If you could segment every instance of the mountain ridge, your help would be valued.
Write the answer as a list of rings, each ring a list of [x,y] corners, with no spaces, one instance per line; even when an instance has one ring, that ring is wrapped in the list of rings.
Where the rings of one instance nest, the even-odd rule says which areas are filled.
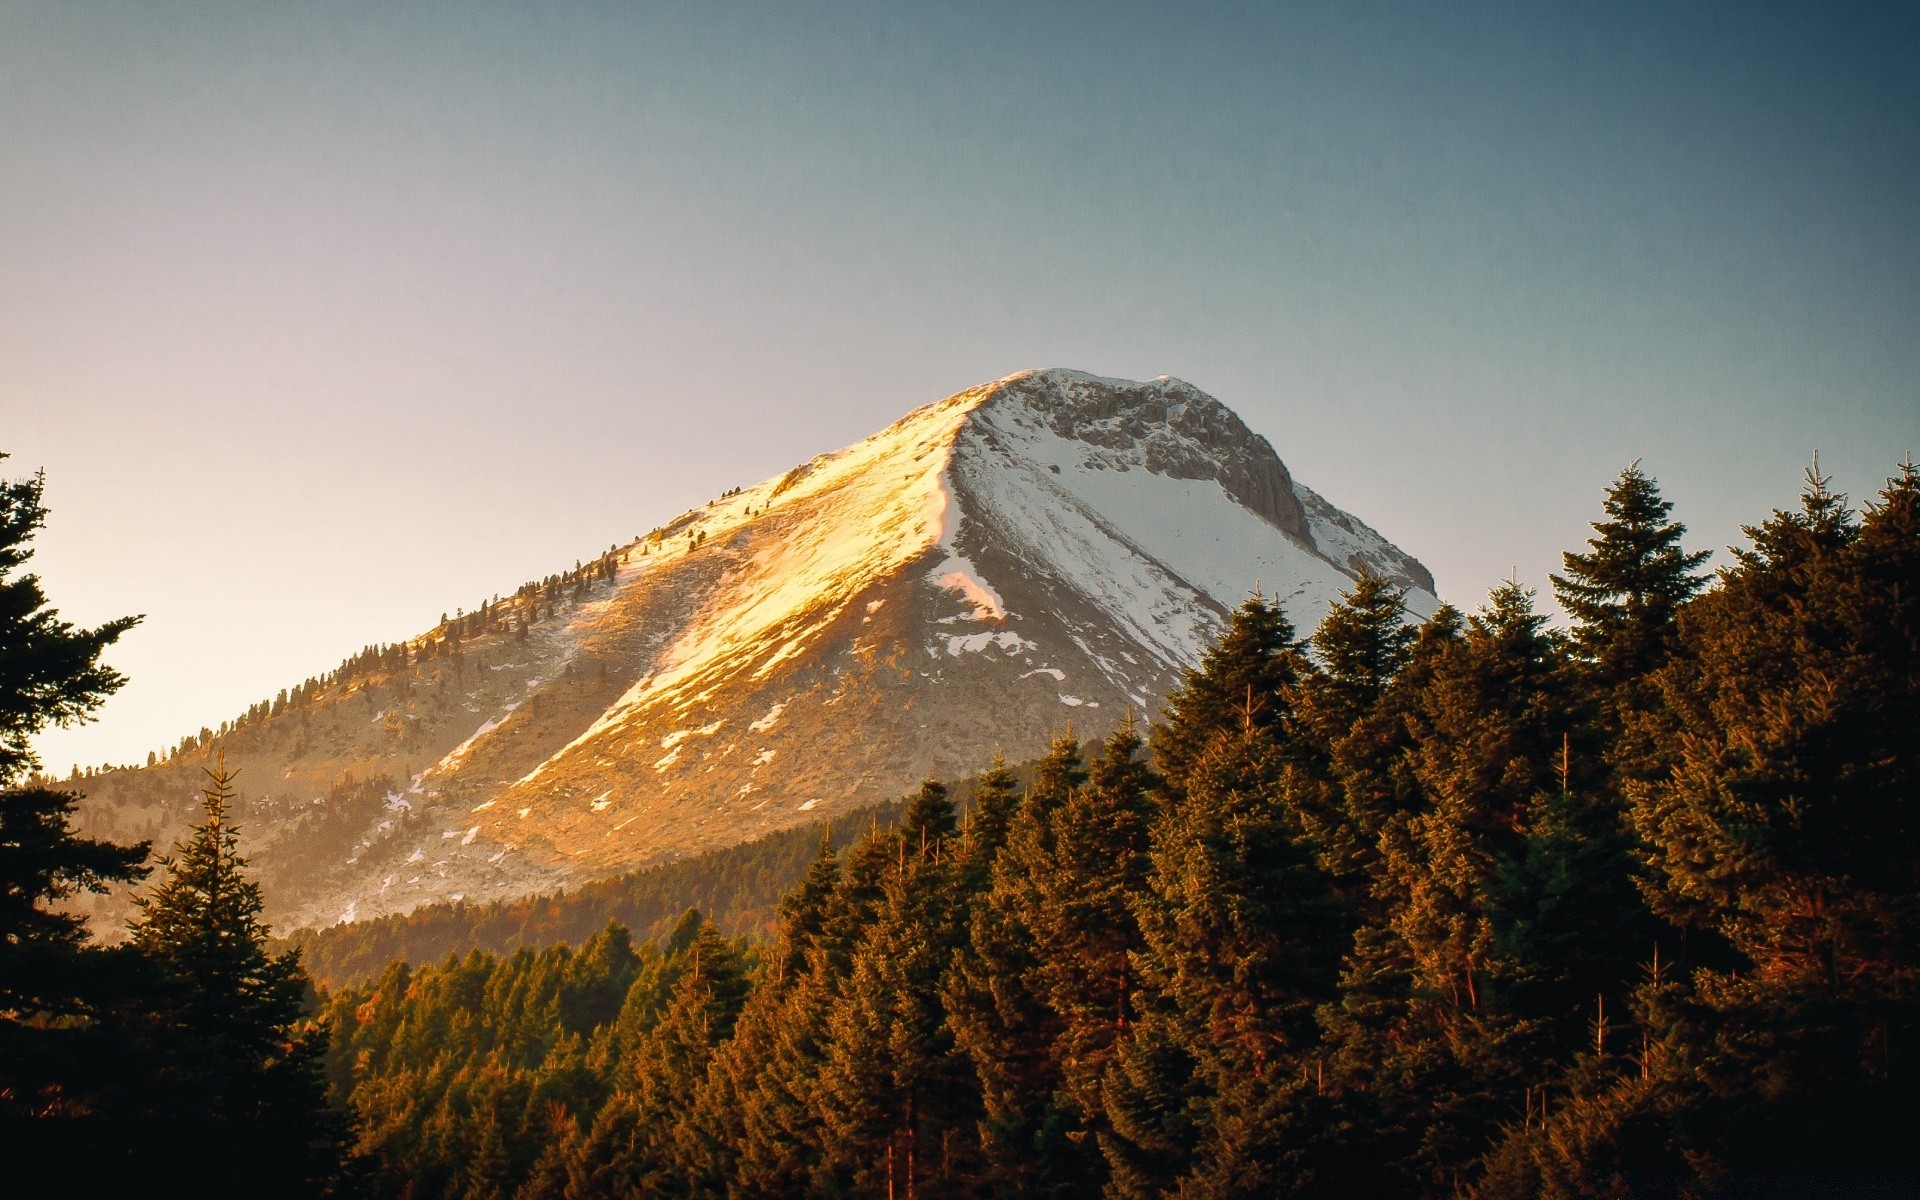
[[[160,832],[191,787],[180,768],[219,742],[253,781],[245,811],[280,925],[322,925],[444,900],[506,899],[640,867],[896,797],[921,776],[977,771],[998,749],[1017,759],[1037,754],[1063,722],[1096,737],[1131,711],[1151,711],[1256,585],[1279,599],[1303,633],[1363,569],[1400,583],[1416,615],[1437,605],[1425,567],[1294,479],[1268,441],[1200,388],[1166,376],[1140,383],[1054,369],[1019,372],[915,409],[871,437],[693,509],[553,585],[529,589],[373,657],[366,670],[148,770],[96,776],[87,810],[104,832]]]

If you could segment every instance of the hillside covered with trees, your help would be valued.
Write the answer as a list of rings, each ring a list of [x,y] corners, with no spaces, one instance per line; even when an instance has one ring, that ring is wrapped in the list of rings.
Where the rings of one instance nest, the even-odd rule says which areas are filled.
[[[1594,539],[1553,582],[1574,626],[1559,634],[1518,584],[1500,587],[1480,610],[1408,625],[1392,587],[1367,579],[1304,641],[1271,602],[1251,600],[1151,731],[1123,731],[1090,756],[1063,739],[1029,788],[988,776],[963,824],[940,786],[927,786],[899,823],[815,860],[767,942],[731,939],[691,912],[663,943],[637,946],[616,926],[577,946],[389,971],[327,997],[331,1084],[359,1121],[361,1148],[387,1194],[416,1196],[1571,1196],[1715,1189],[1768,1173],[1913,1172],[1916,1106],[1916,656],[1920,643],[1920,480],[1909,467],[1861,515],[1812,478],[1798,509],[1765,520],[1717,580],[1704,578],[1651,480],[1631,469],[1613,486]]]
[[[650,941],[618,923],[544,947],[537,908],[463,921],[485,949],[365,975],[363,956],[294,1014],[298,955],[271,956],[214,794],[124,947],[104,951],[49,905],[71,890],[137,878],[143,854],[72,838],[59,792],[25,787],[4,795],[9,906],[0,971],[0,1095],[9,1134],[152,1131],[139,1117],[211,1095],[196,1135],[277,1145],[295,1190],[403,1197],[996,1197],[1535,1196],[1752,1194],[1758,1178],[1819,1176],[1838,1194],[1920,1168],[1912,1131],[1920,1121],[1920,810],[1920,474],[1909,464],[1861,511],[1811,475],[1798,505],[1756,524],[1727,567],[1709,578],[1651,479],[1631,468],[1610,488],[1592,538],[1551,582],[1572,626],[1554,629],[1527,588],[1503,584],[1479,609],[1410,622],[1394,587],[1367,576],[1309,633],[1255,596],[1155,720],[1087,748],[1064,736],[1026,780],[1000,769],[974,780],[966,803],[929,781],[898,817],[817,847],[764,934],[689,911]],[[207,995],[249,996],[231,1036]],[[17,735],[0,743],[14,783],[33,765]],[[115,681],[74,673],[80,710]],[[91,670],[114,626],[74,653]]]

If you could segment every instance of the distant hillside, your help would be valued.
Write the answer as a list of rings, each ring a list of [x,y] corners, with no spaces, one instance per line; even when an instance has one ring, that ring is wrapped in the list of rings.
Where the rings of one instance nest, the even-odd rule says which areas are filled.
[[[488,904],[444,903],[424,906],[411,913],[293,933],[283,944],[300,948],[308,973],[321,985],[335,989],[372,977],[394,960],[423,965],[477,949],[503,955],[560,944],[579,945],[615,921],[643,940],[661,938],[689,908],[695,908],[732,936],[761,937],[771,932],[781,898],[801,877],[829,834],[834,851],[842,850],[875,825],[890,829],[904,812],[904,801],[892,801],[851,813],[832,822],[817,821],[738,845],[562,892]],[[1023,788],[1031,785],[1035,762],[1011,767]],[[965,804],[970,800],[974,778],[952,786],[955,798]]]

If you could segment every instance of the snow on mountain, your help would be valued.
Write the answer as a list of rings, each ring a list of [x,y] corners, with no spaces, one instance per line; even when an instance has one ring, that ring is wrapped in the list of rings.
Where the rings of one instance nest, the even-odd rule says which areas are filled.
[[[1429,573],[1378,534],[1293,480],[1272,447],[1220,402],[1170,377],[1139,383],[1056,370],[1018,373],[916,410],[871,438],[686,514],[621,551],[617,577],[518,638],[481,639],[448,669],[420,667],[398,701],[312,762],[310,731],[296,741],[269,731],[236,747],[254,778],[295,790],[324,771],[404,780],[345,846],[282,847],[288,879],[278,887],[281,923],[332,923],[459,896],[475,900],[522,894],[734,842],[901,794],[928,773],[971,773],[1002,751],[1011,761],[1035,755],[1068,723],[1082,736],[1102,735],[1131,711],[1147,716],[1254,589],[1278,598],[1303,633],[1363,568],[1399,581],[1417,615],[1437,606]],[[269,802],[264,842],[274,863],[276,811]]]

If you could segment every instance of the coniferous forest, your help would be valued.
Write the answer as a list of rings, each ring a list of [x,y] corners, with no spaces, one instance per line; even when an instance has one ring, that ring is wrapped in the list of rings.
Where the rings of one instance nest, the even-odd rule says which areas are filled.
[[[0,491],[0,783],[0,1109],[16,1180],[197,1177],[211,1194],[431,1197],[1106,1197],[1746,1195],[1775,1177],[1920,1174],[1920,474],[1908,464],[1860,509],[1811,474],[1797,504],[1757,523],[1723,569],[1710,575],[1651,478],[1631,467],[1608,489],[1591,537],[1549,581],[1564,627],[1518,582],[1500,586],[1479,609],[1411,620],[1392,586],[1364,576],[1315,629],[1296,629],[1274,602],[1251,598],[1161,712],[1088,749],[1066,732],[1024,781],[1000,767],[953,791],[928,781],[894,822],[822,846],[764,936],[734,936],[694,910],[653,941],[613,924],[579,943],[400,964],[324,992],[268,941],[215,771],[201,825],[166,859],[72,834],[72,795],[33,776],[32,734],[95,708],[121,681],[99,658],[131,622],[80,630],[60,620],[21,565],[43,515],[37,479]],[[136,884],[145,902],[127,938],[86,929],[59,906],[74,891]]]

